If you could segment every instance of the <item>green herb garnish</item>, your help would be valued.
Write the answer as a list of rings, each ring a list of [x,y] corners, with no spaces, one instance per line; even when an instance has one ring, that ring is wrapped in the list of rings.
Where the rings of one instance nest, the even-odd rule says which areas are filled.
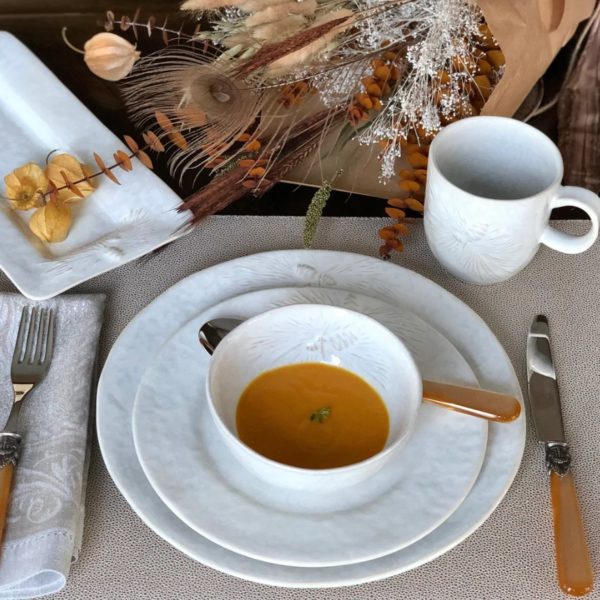
[[[317,421],[322,424],[331,414],[331,407],[322,407],[317,410],[311,414],[310,419],[312,421]]]

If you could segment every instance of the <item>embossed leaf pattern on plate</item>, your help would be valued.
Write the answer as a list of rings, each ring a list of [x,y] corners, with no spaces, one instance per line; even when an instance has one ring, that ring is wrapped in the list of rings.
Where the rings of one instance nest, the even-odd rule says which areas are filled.
[[[368,327],[360,327],[341,322],[324,322],[322,317],[304,317],[301,321],[291,317],[283,323],[276,323],[269,327],[268,331],[253,334],[251,341],[242,344],[250,362],[254,361],[259,365],[267,355],[272,364],[280,364],[302,362],[323,362],[338,364],[337,358],[341,358],[341,364],[360,364],[361,361],[368,360],[370,364],[370,372],[374,380],[384,387],[392,366],[384,348],[374,347]],[[294,330],[294,335],[290,336],[290,330]],[[279,348],[276,353],[272,348]]]

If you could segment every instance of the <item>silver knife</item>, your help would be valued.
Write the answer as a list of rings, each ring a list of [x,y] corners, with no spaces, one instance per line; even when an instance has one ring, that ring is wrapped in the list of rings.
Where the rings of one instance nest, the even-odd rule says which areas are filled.
[[[539,441],[544,445],[546,465],[549,473],[554,526],[557,573],[559,584],[564,592],[576,596],[582,596],[590,592],[593,586],[593,572],[571,470],[571,455],[564,431],[559,392],[551,353],[548,320],[544,315],[537,315],[529,331],[527,345],[527,363],[529,398],[531,413]]]

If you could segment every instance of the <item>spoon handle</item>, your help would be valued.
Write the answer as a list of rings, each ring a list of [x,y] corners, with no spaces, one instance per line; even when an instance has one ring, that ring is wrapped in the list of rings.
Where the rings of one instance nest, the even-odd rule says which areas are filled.
[[[509,422],[517,419],[521,411],[521,406],[517,398],[509,395],[476,388],[459,386],[423,380],[423,397],[424,401],[470,415],[498,422]]]

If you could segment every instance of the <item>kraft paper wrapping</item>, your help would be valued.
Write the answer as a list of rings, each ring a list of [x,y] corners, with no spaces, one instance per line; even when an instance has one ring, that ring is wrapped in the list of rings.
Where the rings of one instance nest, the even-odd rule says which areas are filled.
[[[503,76],[483,108],[482,114],[489,115],[512,116],[536,82],[544,73],[558,52],[571,38],[580,22],[590,16],[595,4],[595,0],[505,0],[477,0],[491,30],[506,58],[506,66]]]
[[[538,80],[544,73],[558,52],[571,38],[580,22],[590,16],[596,0],[477,0],[489,26],[506,58],[505,72],[482,110],[483,115],[512,116]],[[352,141],[346,144],[340,152],[331,156],[325,152],[321,160],[313,156],[286,176],[286,181],[306,185],[321,186],[324,180],[331,180],[339,170],[343,171],[335,179],[334,188],[339,191],[383,198],[396,196],[400,193],[395,180],[385,181],[380,180],[380,166],[377,158],[378,150],[376,146],[366,147]],[[398,161],[397,169],[407,168],[408,164],[401,157]]]

